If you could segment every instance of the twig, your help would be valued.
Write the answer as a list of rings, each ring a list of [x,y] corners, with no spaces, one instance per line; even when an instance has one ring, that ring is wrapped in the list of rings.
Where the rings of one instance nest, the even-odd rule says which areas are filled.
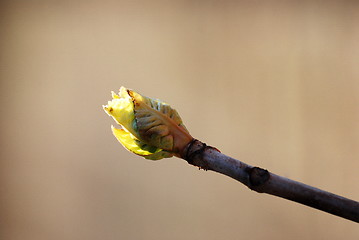
[[[216,149],[208,146],[198,140],[193,140],[187,147],[181,156],[191,164],[206,170],[212,170],[223,174],[233,178],[239,181],[251,189],[259,193],[265,193],[269,194],[290,200],[318,209],[359,223],[359,202],[354,201],[325,191],[272,173],[264,169],[258,167],[254,167],[225,155],[221,153]]]
[[[126,149],[138,155],[148,159],[157,160],[174,156],[181,157],[191,164],[206,170],[212,170],[226,175],[239,181],[251,189],[260,193],[266,193],[284,198],[354,221],[359,223],[359,203],[349,199],[279,176],[259,167],[254,167],[220,153],[217,149],[208,146],[200,141],[193,138],[184,125],[178,113],[167,104],[157,99],[150,98],[140,95],[132,90],[121,87],[118,95],[112,92],[112,101],[103,107],[107,114],[113,117],[115,121],[123,127],[122,129],[112,128],[113,133]]]

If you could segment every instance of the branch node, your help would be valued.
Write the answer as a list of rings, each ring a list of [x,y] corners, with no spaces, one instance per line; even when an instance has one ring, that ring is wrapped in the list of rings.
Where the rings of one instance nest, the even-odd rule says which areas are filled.
[[[199,169],[204,169],[205,171],[210,170],[210,167],[209,167],[207,162],[202,160],[204,159],[202,155],[207,150],[214,150],[220,152],[218,149],[207,145],[207,144],[200,141],[196,139],[192,139],[192,141],[186,147],[182,158],[186,160],[189,164],[199,167]]]
[[[250,188],[255,187],[257,187],[267,182],[270,176],[268,170],[257,167],[249,167],[245,170],[248,172],[249,178]]]

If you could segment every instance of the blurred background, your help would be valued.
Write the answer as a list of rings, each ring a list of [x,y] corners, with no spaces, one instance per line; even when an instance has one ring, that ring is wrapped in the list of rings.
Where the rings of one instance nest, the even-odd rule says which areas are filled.
[[[0,46],[1,76],[0,240],[79,239],[191,239],[358,239],[359,229],[356,223],[285,200],[251,191],[236,181],[217,173],[201,171],[178,158],[155,161],[145,160],[126,151],[111,134],[110,125],[115,123],[101,108],[111,99],[110,90],[117,91],[122,85],[148,96],[162,99],[176,108],[193,136],[220,149],[223,153],[282,175],[359,201],[359,3],[355,1],[110,1],[18,1],[1,1]]]

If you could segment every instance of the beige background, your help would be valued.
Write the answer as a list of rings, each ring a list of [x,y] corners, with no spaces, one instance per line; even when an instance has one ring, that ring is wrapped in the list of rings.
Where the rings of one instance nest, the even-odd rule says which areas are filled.
[[[211,172],[201,171],[176,158],[153,162],[139,158],[123,149],[110,132],[110,125],[115,123],[102,110],[101,105],[110,100],[110,92],[124,85],[145,95],[159,98],[169,103],[179,111],[192,135],[220,149],[226,154],[277,173],[354,199],[359,200],[359,1],[325,1],[321,2],[283,1],[99,1],[24,1],[1,1],[1,45],[1,98],[0,239],[8,240],[77,239],[95,240],[130,239],[206,239],[359,239],[359,225],[349,221],[281,199],[253,192],[230,178]]]

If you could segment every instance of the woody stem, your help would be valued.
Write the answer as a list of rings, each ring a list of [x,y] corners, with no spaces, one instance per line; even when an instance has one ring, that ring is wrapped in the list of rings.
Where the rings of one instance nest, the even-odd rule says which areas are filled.
[[[203,143],[197,140],[193,140],[186,148],[181,157],[191,164],[206,170],[211,170],[226,175],[239,181],[251,189],[259,193],[265,193],[283,198],[300,203],[349,220],[359,223],[359,202],[304,184],[275,174],[261,168],[252,166],[223,154],[213,147],[209,147]]]

